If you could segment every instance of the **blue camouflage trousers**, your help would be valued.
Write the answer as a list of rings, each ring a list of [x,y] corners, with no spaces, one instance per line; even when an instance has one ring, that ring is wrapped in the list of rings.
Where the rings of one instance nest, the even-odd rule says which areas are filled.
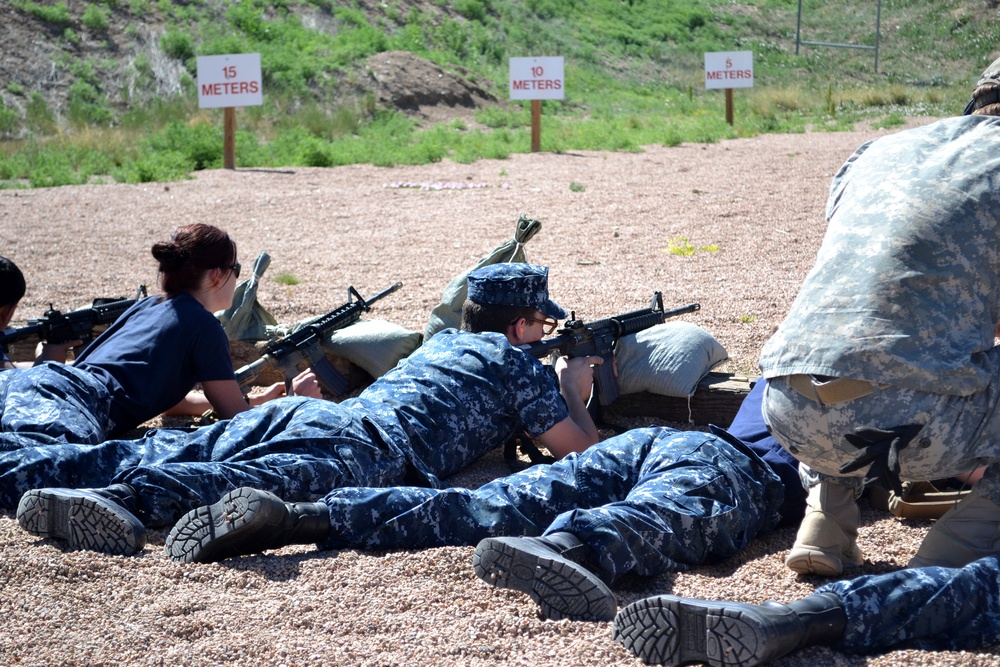
[[[149,527],[169,526],[190,509],[213,502],[236,487],[247,486],[272,492],[289,501],[312,501],[339,486],[401,484],[407,472],[407,459],[400,450],[384,443],[373,426],[357,412],[326,400],[286,397],[196,431],[156,429],[140,439],[110,441],[94,445],[61,444],[23,448],[16,451],[0,452],[0,509],[14,509],[25,490],[50,486],[101,487],[115,482],[132,484],[140,499],[139,518]]]
[[[743,444],[720,431],[720,437],[702,432],[680,431],[662,427],[631,430],[550,465],[538,465],[471,490],[462,488],[436,489],[411,487],[334,489],[323,500],[330,508],[332,536],[321,548],[421,548],[451,545],[472,545],[489,536],[531,536],[569,530],[589,546],[603,577],[610,582],[627,573],[652,576],[735,555],[760,533],[777,526],[784,487],[772,470]]]
[[[994,555],[973,562],[960,568],[933,567],[906,569],[882,575],[870,575],[824,585],[817,592],[831,592],[839,596],[844,604],[848,621],[844,638],[837,648],[859,653],[868,653],[903,645],[909,648],[936,650],[957,650],[979,648],[1000,643],[1000,560]]]
[[[42,445],[51,445],[60,443],[93,444],[102,442],[110,429],[109,414],[111,398],[105,386],[89,373],[67,365],[50,362],[35,367],[0,373],[0,452]]]

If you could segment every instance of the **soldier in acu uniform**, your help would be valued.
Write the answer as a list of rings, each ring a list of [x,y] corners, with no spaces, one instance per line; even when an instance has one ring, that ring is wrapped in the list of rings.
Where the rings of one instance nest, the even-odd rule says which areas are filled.
[[[802,475],[809,492],[809,507],[786,563],[795,572],[834,575],[864,559],[857,542],[858,511],[855,501],[865,479],[881,479],[890,489],[905,480],[941,479],[988,466],[969,496],[933,526],[910,565],[960,566],[987,555],[1000,553],[1000,409],[1000,349],[994,345],[1000,314],[1000,115],[1000,60],[983,72],[966,114],[862,144],[834,177],[827,207],[828,228],[816,261],[780,329],[764,346],[760,365],[769,387],[764,397],[764,416],[773,434],[803,464]]]
[[[987,466],[971,493],[932,526],[906,570],[827,584],[808,597],[786,604],[707,601],[667,595],[640,600],[620,611],[615,622],[615,637],[647,664],[676,665],[694,661],[716,666],[747,667],[765,663],[809,645],[828,645],[847,652],[867,653],[889,648],[968,649],[1000,643],[1000,369],[1000,349],[993,344],[1000,320],[1000,84],[999,59],[981,75],[964,115],[863,144],[834,177],[828,208],[829,229],[816,262],[782,327],[764,348],[761,366],[769,380],[763,403],[764,416],[777,439],[804,464],[802,474],[809,490],[807,512],[786,563],[793,571],[835,575],[863,558],[856,543],[858,512],[855,500],[862,474],[889,482],[943,478]]]

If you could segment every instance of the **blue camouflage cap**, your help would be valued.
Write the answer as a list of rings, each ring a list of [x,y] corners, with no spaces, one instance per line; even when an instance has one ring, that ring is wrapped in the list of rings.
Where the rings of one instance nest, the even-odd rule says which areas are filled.
[[[468,276],[468,298],[472,301],[484,305],[526,306],[535,308],[549,318],[564,319],[568,313],[549,298],[547,285],[548,267],[524,263],[499,263],[486,266],[472,271]]]

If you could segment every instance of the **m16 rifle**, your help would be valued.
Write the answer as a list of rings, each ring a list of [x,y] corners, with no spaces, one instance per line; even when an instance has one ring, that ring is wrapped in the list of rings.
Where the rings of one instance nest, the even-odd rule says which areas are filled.
[[[594,367],[594,393],[601,407],[612,403],[619,395],[614,375],[614,345],[620,337],[639,332],[664,322],[669,318],[700,310],[700,304],[694,303],[667,311],[664,310],[661,291],[655,293],[650,307],[599,320],[588,322],[576,319],[574,312],[555,336],[519,347],[537,358],[543,358],[554,352],[572,358],[586,356],[598,356],[605,360],[603,364]]]
[[[36,337],[48,343],[57,344],[82,339],[84,348],[93,340],[93,327],[110,325],[141,298],[147,296],[146,285],[139,285],[135,299],[95,299],[91,306],[64,313],[50,306],[41,318],[29,319],[26,326],[18,328],[10,328],[0,332],[0,345],[5,345]]]
[[[694,303],[667,311],[663,308],[662,293],[656,291],[649,309],[641,309],[604,319],[587,322],[576,319],[575,311],[555,336],[519,347],[539,359],[555,353],[571,358],[591,356],[600,356],[604,363],[594,366],[594,390],[588,409],[597,424],[602,423],[601,408],[613,402],[619,395],[615,379],[614,356],[614,346],[617,340],[623,336],[639,332],[665,322],[668,318],[700,310],[700,304]],[[518,468],[522,464],[516,463],[518,447],[528,456],[532,463],[550,463],[555,459],[540,452],[526,433],[519,433],[512,437],[505,446],[504,456],[511,467]]]
[[[334,397],[344,393],[349,385],[348,381],[329,361],[322,346],[322,340],[336,330],[351,325],[359,320],[362,313],[370,311],[372,304],[399,289],[403,283],[398,282],[365,301],[352,285],[348,290],[348,301],[339,307],[315,319],[294,332],[267,344],[263,349],[261,358],[237,370],[236,379],[244,393],[265,368],[269,366],[282,371],[287,389],[291,390],[291,381],[298,373],[298,362],[305,360],[314,372],[321,387]]]

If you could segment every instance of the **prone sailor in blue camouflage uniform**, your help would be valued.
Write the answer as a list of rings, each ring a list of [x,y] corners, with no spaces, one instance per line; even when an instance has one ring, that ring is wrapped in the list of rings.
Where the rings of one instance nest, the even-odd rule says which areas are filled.
[[[26,284],[23,274],[13,261],[4,257],[0,257],[0,330],[4,330],[12,320],[19,302],[23,297],[26,291]],[[0,370],[15,368],[14,364],[9,358],[7,349],[0,345]]]
[[[145,545],[145,526],[169,526],[185,513],[242,486],[271,491],[293,501],[314,500],[331,489],[347,485],[385,486],[404,482],[431,487],[506,440],[520,427],[537,438],[556,456],[584,450],[600,438],[584,403],[593,385],[592,365],[601,363],[600,357],[560,358],[551,369],[515,346],[539,341],[567,313],[548,297],[548,268],[520,263],[488,266],[469,275],[469,295],[463,314],[463,331],[443,330],[357,397],[340,403],[301,397],[279,399],[192,433],[163,429],[136,441],[113,441],[92,447],[59,446],[33,449],[14,462],[0,455],[0,499],[5,505],[20,486],[48,476],[73,475],[86,480],[118,469],[110,487],[94,489],[39,488],[37,483],[20,500],[16,515],[21,526],[33,534],[68,541],[71,547],[132,555]],[[315,516],[297,516],[295,533],[304,537],[315,532]]]
[[[647,664],[678,665],[696,661],[717,667],[750,667],[767,663],[804,647],[826,644],[841,652],[866,654],[888,649],[967,650],[1000,644],[1000,561],[997,556],[987,556],[958,568],[934,566],[906,569],[886,574],[868,575],[823,585],[812,594],[787,604],[768,602],[758,605],[724,601],[711,601],[665,595],[638,600],[619,611],[614,624],[614,637]]]
[[[798,481],[796,462],[766,431],[760,409],[762,382],[748,395],[728,432],[716,428],[715,434],[658,427],[631,430],[550,465],[539,465],[471,490],[410,487],[335,489],[306,511],[306,504],[283,503],[276,495],[247,488],[230,492],[216,504],[191,511],[174,526],[167,538],[166,551],[175,561],[210,562],[292,544],[317,542],[320,548],[412,549],[451,545],[477,545],[473,563],[476,574],[491,585],[523,591],[538,603],[547,619],[612,620],[618,606],[610,585],[624,575],[654,576],[729,557],[741,551],[755,537],[784,521],[792,525],[802,518],[805,494]],[[326,525],[307,535],[295,530],[294,516],[306,513],[325,517]]]
[[[0,257],[0,330],[5,329],[12,321],[20,301],[26,293],[26,283],[22,272],[13,261],[5,257]],[[79,345],[82,341],[69,341],[59,344],[41,343],[38,348],[35,364],[50,360],[65,362],[67,355],[67,351],[71,346]],[[9,357],[8,350],[0,344],[0,371],[18,368],[25,368],[33,366],[32,362],[14,362]]]
[[[620,611],[615,621],[615,637],[647,664],[707,663],[716,667],[747,667],[766,663],[809,645],[829,645],[846,652],[867,653],[893,647],[960,650],[1000,644],[1000,495],[998,491],[1000,447],[1000,350],[993,345],[1000,314],[1000,153],[1000,63],[997,59],[982,74],[964,115],[864,144],[835,176],[828,211],[830,226],[816,265],[777,335],[766,345],[761,365],[770,379],[764,398],[764,415],[778,440],[809,467],[803,477],[810,482],[807,513],[787,562],[794,571],[838,574],[846,562],[858,562],[856,485],[842,482],[859,449],[869,450],[859,461],[873,478],[936,479],[988,465],[971,492],[931,528],[907,569],[827,584],[808,597],[787,604],[708,601],[665,595],[640,600]]]
[[[966,114],[864,143],[834,176],[827,206],[828,228],[816,261],[778,332],[765,344],[759,365],[769,382],[763,412],[772,433],[803,464],[802,477],[809,490],[808,510],[785,564],[795,572],[835,575],[864,559],[857,542],[858,512],[856,500],[865,479],[879,479],[890,489],[904,480],[941,479],[988,466],[969,496],[933,526],[910,564],[958,566],[1000,551],[1000,409],[1000,348],[994,346],[1000,315],[1000,123],[996,99],[1000,62],[994,62],[981,76]]]

